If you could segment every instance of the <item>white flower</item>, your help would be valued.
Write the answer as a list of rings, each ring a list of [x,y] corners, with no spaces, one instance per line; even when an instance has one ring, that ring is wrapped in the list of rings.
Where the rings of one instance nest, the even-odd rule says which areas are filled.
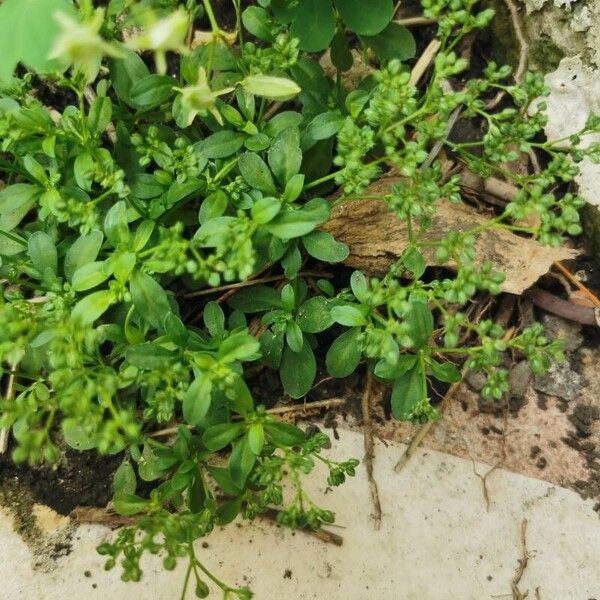
[[[93,17],[90,21],[81,23],[65,14],[58,12],[54,16],[60,27],[61,31],[57,38],[49,56],[52,59],[61,59],[70,65],[74,65],[82,70],[88,82],[92,81],[97,77],[103,55],[118,57],[123,55],[117,46],[106,42],[98,33],[102,25],[104,17],[103,11],[100,9],[95,12]]]
[[[129,47],[139,50],[154,50],[157,71],[162,74],[166,72],[166,52],[171,51],[183,54],[187,53],[188,49],[185,44],[185,40],[189,26],[189,18],[187,13],[181,8],[164,18],[156,20],[147,26],[145,30],[130,39],[127,43]]]
[[[185,116],[186,126],[190,126],[196,115],[210,112],[222,126],[223,120],[215,104],[215,102],[218,96],[231,92],[234,88],[225,88],[218,91],[213,91],[208,84],[205,68],[200,67],[198,74],[198,80],[196,85],[182,88],[173,88],[181,93],[181,105]]]

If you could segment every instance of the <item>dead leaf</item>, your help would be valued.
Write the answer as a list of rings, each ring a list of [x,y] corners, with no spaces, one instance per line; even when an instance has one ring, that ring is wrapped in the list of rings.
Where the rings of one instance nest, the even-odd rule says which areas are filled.
[[[136,521],[135,517],[131,517],[119,515],[108,508],[103,508],[87,506],[76,506],[70,514],[72,518],[80,523],[94,523],[104,525],[110,527],[118,527],[132,525]]]
[[[392,214],[383,200],[349,200],[333,208],[330,220],[321,227],[349,246],[351,254],[343,263],[373,275],[383,275],[408,246],[407,225]],[[475,245],[477,257],[476,264],[489,260],[497,271],[504,273],[506,278],[502,286],[502,291],[519,295],[536,282],[538,278],[548,271],[553,262],[572,258],[578,255],[577,250],[544,246],[530,238],[523,237],[502,229],[488,229],[477,236]],[[422,238],[426,241],[439,240],[450,231],[465,231],[488,220],[467,204],[440,200],[430,226]],[[398,178],[384,178],[373,184],[365,191],[365,195],[385,195]],[[423,252],[428,266],[443,266],[435,257],[435,250],[427,247]]]

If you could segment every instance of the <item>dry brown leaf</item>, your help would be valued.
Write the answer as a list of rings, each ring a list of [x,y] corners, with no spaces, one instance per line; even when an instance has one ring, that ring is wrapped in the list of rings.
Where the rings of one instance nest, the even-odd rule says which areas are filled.
[[[330,219],[322,228],[350,247],[350,254],[344,263],[372,275],[383,275],[408,246],[407,225],[391,214],[384,200],[349,200],[333,208]],[[491,261],[495,269],[505,274],[506,278],[502,286],[504,292],[520,294],[536,282],[539,277],[546,273],[554,262],[573,258],[578,254],[577,250],[544,246],[533,240],[502,229],[489,229],[477,236],[476,243],[477,265],[486,260]],[[485,222],[487,218],[468,205],[440,200],[430,226],[423,236],[425,241],[439,240],[450,231],[464,231]],[[398,178],[384,178],[373,184],[365,191],[365,195],[385,195]],[[425,248],[423,252],[428,266],[442,266],[435,258],[435,249]]]

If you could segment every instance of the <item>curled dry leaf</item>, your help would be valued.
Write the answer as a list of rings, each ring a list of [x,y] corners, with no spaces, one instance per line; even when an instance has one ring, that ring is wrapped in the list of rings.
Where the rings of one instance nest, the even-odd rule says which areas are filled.
[[[350,253],[344,264],[373,275],[383,275],[408,246],[407,225],[392,214],[383,200],[362,200],[358,203],[349,200],[333,208],[330,219],[322,228],[350,247]],[[504,292],[520,294],[546,273],[554,262],[573,258],[578,254],[577,250],[544,246],[530,238],[523,237],[502,229],[489,229],[476,237],[477,264],[487,260],[491,261],[496,270],[503,272],[506,278],[502,286]],[[473,208],[463,203],[455,204],[445,200],[440,200],[430,228],[423,234],[426,241],[438,240],[451,231],[464,231],[484,223],[487,219]],[[365,195],[385,195],[398,178],[384,178],[373,184],[366,190]],[[429,266],[442,266],[435,258],[435,250],[424,248],[424,256]]]

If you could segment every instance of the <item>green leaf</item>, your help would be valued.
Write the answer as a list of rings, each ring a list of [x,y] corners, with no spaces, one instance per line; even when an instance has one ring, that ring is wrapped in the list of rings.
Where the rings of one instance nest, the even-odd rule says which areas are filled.
[[[279,199],[272,197],[264,197],[255,202],[251,210],[251,214],[254,221],[259,224],[265,224],[269,222],[280,212],[282,205]]]
[[[284,336],[283,332],[274,333],[270,329],[261,334],[260,341],[262,357],[265,363],[272,369],[279,369],[284,343]]]
[[[416,406],[426,395],[425,380],[421,362],[419,361],[394,383],[391,399],[392,415],[399,420],[409,420]]]
[[[278,193],[270,171],[267,165],[258,154],[250,152],[246,152],[238,159],[238,166],[241,174],[247,184],[254,188],[273,195]]]
[[[270,23],[269,14],[262,8],[255,6],[249,6],[242,12],[242,22],[247,31],[259,39],[268,42],[272,42],[274,39],[272,31],[274,26]]]
[[[28,241],[28,254],[31,260],[33,266],[44,278],[56,276],[57,270],[57,251],[54,243],[48,234],[42,231],[37,231],[31,235]]]
[[[59,68],[59,62],[48,58],[60,30],[53,14],[60,12],[73,16],[73,5],[67,0],[4,0],[0,5],[0,82],[7,83],[18,63],[22,63],[32,70],[42,73]]]
[[[256,74],[245,77],[241,82],[243,89],[247,92],[253,95],[279,101],[285,101],[290,99],[297,95],[301,90],[297,83],[290,79],[282,77],[269,76],[269,75]]]
[[[38,197],[41,189],[38,185],[18,183],[6,187],[0,191],[0,230],[7,232],[12,231],[22,220],[36,203]]]
[[[320,202],[321,199],[314,199],[306,203],[301,209],[294,209],[290,207],[286,207],[278,214],[276,218],[266,225],[267,230],[272,234],[282,239],[291,239],[305,235],[313,230],[328,219],[330,213],[329,204]]]
[[[234,154],[243,146],[246,138],[246,134],[228,130],[225,130],[214,133],[196,144],[197,149],[208,159],[214,159],[225,158]]]
[[[374,36],[383,30],[391,20],[394,12],[394,5],[393,0],[369,0],[368,6],[365,5],[364,0],[334,0],[336,7],[340,13],[345,24],[354,32],[360,35]]]
[[[250,360],[255,357],[259,349],[259,343],[253,336],[243,332],[233,333],[220,344],[218,354],[220,362],[227,363],[238,361]]]
[[[137,484],[135,472],[129,460],[124,460],[116,470],[113,476],[112,486],[113,494],[118,495],[128,494],[131,495],[135,493]]]
[[[304,341],[304,337],[302,331],[298,325],[295,321],[288,321],[286,329],[286,342],[289,347],[292,351],[296,353],[301,352],[303,347]]]
[[[284,187],[290,179],[299,173],[302,161],[302,153],[300,147],[300,138],[299,131],[295,128],[288,128],[279,133],[271,145],[268,152],[268,158],[269,166],[280,184]]]
[[[358,306],[348,305],[341,306],[334,306],[331,310],[331,316],[334,321],[342,325],[352,327],[365,325],[367,321],[363,312]]]
[[[65,442],[72,448],[81,451],[89,450],[96,447],[95,435],[87,430],[84,426],[79,423],[73,418],[64,418],[61,423],[61,428]]]
[[[66,278],[71,280],[76,270],[82,266],[95,260],[100,250],[103,240],[103,236],[102,232],[98,230],[94,230],[87,234],[81,236],[74,242],[66,253],[64,263],[64,273]]]
[[[87,119],[87,124],[90,131],[93,135],[98,135],[102,134],[110,122],[112,115],[112,102],[110,98],[106,96],[98,96],[92,103],[90,107]]]
[[[140,271],[137,271],[132,274],[130,284],[130,290],[133,304],[140,315],[152,326],[161,330],[165,317],[171,310],[167,295],[163,288],[149,275]]]
[[[332,63],[339,71],[344,72],[349,70],[353,64],[353,57],[349,47],[348,41],[344,30],[342,28],[337,31],[331,43],[330,55]]]
[[[200,207],[199,212],[199,222],[203,224],[211,220],[222,216],[227,207],[228,199],[225,193],[220,189],[205,198]]]
[[[351,289],[356,299],[362,304],[366,304],[368,299],[368,284],[366,276],[362,272],[358,271],[354,271],[352,274],[350,279]]]
[[[295,426],[287,423],[279,422],[265,423],[265,429],[272,442],[276,445],[289,447],[298,446],[306,441],[306,436],[302,430]]]
[[[91,289],[99,285],[105,281],[110,277],[112,270],[106,261],[93,261],[78,268],[73,275],[71,282],[73,290],[79,292]]]
[[[115,301],[114,292],[111,290],[102,290],[93,293],[85,297],[76,304],[72,312],[72,317],[74,321],[79,322],[82,326],[90,325],[104,313]]]
[[[225,330],[225,317],[222,309],[218,303],[211,301],[206,304],[203,313],[203,320],[205,325],[211,336],[215,337],[223,334]]]
[[[424,274],[426,267],[426,262],[421,252],[416,247],[411,247],[406,250],[402,256],[402,261],[405,266],[412,274],[415,279],[419,279]]]
[[[119,99],[120,99],[128,104],[133,105],[130,95],[131,87],[138,81],[150,75],[148,68],[142,59],[135,51],[122,47],[124,54],[124,58],[115,59],[111,59],[109,63],[112,84]]]
[[[267,311],[273,308],[282,308],[282,303],[280,295],[275,289],[265,286],[259,285],[242,289],[234,296],[229,301],[229,305],[233,308],[241,311],[245,313],[251,313]]]
[[[336,263],[341,262],[349,256],[349,248],[345,243],[339,242],[329,233],[324,231],[313,231],[302,238],[302,242],[305,248],[310,255],[319,260],[330,263]]]
[[[229,468],[233,482],[241,488],[245,485],[247,478],[255,464],[256,457],[250,447],[247,434],[234,445],[231,454],[229,461]]]
[[[242,507],[243,497],[238,497],[225,502],[218,507],[216,511],[217,523],[222,526],[231,523],[239,513]],[[200,598],[207,597],[206,595],[208,591],[203,581],[200,581],[197,585],[196,592],[196,596]],[[200,593],[197,591],[200,589]]]
[[[405,61],[414,57],[416,53],[416,44],[413,36],[409,29],[402,25],[391,21],[381,32],[373,36],[361,35],[361,40],[370,48],[380,60],[388,61],[396,59],[401,61]]]
[[[440,363],[432,359],[429,359],[428,366],[433,377],[438,380],[449,383],[456,383],[461,380],[461,375],[459,371],[453,363],[449,362]]]
[[[306,132],[313,140],[322,140],[330,138],[336,135],[344,122],[345,118],[338,109],[322,113],[313,118],[313,119],[308,126]]]
[[[418,358],[416,355],[408,354],[398,356],[396,363],[392,365],[384,360],[379,360],[375,366],[374,374],[381,379],[391,380],[395,380],[401,377],[414,366]]]
[[[309,333],[318,333],[324,331],[332,325],[333,321],[327,299],[322,296],[316,296],[304,302],[298,310],[296,317],[296,321],[302,331]]]
[[[173,88],[176,83],[172,76],[152,74],[139,79],[133,83],[129,91],[129,103],[135,107],[141,109],[147,109],[157,107],[166,102],[173,93]]]
[[[434,321],[432,313],[425,303],[416,301],[411,304],[411,307],[405,318],[409,327],[410,335],[416,348],[420,348],[424,346],[430,338],[433,332],[434,326]]]
[[[326,364],[329,374],[337,378],[345,377],[353,373],[359,363],[362,356],[362,350],[360,342],[361,328],[357,327],[349,330],[343,333],[333,342],[328,351],[326,357]]]
[[[230,496],[238,496],[243,490],[235,484],[231,479],[231,475],[228,469],[208,465],[207,469],[211,476],[215,481],[220,489],[226,494]]]
[[[304,343],[300,352],[293,352],[287,345],[284,349],[280,369],[280,379],[285,391],[293,398],[297,399],[302,397],[311,389],[316,373],[316,363],[313,351],[308,341],[304,338]]]
[[[171,364],[177,356],[174,352],[154,343],[148,342],[129,346],[125,350],[125,358],[131,364],[139,368],[147,370],[160,370]]]
[[[200,376],[193,381],[184,397],[182,406],[183,416],[186,422],[192,425],[198,426],[202,426],[211,405],[211,394],[213,385],[211,379],[206,376]]]
[[[335,21],[332,7],[331,0],[303,0],[301,7],[298,8],[296,17],[292,23],[291,32],[292,37],[298,38],[300,43],[300,49],[309,52],[317,52],[323,50],[328,47],[335,33]]]
[[[248,430],[248,444],[252,452],[257,456],[261,454],[264,444],[265,438],[265,432],[262,423],[253,423]]]
[[[134,494],[120,494],[114,497],[113,502],[114,510],[119,514],[125,516],[131,516],[145,511],[149,506],[151,501],[138,496]]]
[[[244,427],[244,423],[223,423],[208,428],[202,436],[202,441],[208,450],[215,452],[224,448],[240,435]]]
[[[96,167],[94,160],[89,152],[83,152],[76,157],[73,168],[75,180],[80,188],[86,191],[91,191]]]
[[[120,201],[111,206],[105,217],[104,224],[104,229],[107,239],[114,248],[121,244],[128,244],[130,236],[129,232],[126,205],[124,201]]]

